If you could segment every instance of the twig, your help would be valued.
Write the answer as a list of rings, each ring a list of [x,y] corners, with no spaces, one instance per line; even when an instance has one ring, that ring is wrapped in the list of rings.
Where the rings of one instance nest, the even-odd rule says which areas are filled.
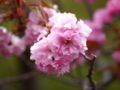
[[[62,76],[58,77],[54,76],[55,75],[48,76],[41,74],[42,75],[50,79],[58,81],[67,85],[74,86],[75,87],[79,87],[83,84],[80,82],[73,81],[66,79],[68,78],[60,77]],[[79,84],[80,83],[82,84]]]
[[[21,55],[20,58],[26,65],[32,69],[35,69],[34,64],[31,62],[30,61],[25,55]]]
[[[94,57],[92,59],[85,55],[83,55],[86,60],[89,61],[90,65],[90,66],[87,76],[88,77],[91,88],[91,90],[95,90],[95,84],[92,78],[93,71],[94,67],[94,62],[96,58],[95,54],[94,56],[93,54]]]
[[[28,79],[33,77],[37,75],[39,72],[35,70],[34,70],[30,72],[28,72],[28,73],[17,76],[7,78],[0,81],[0,87],[1,87],[10,83],[16,82]]]
[[[95,59],[95,56],[93,59],[89,61],[91,65],[90,66],[89,71],[87,76],[89,80],[90,84],[91,82],[92,90],[95,90],[95,84],[93,80],[92,79],[93,68]]]
[[[67,78],[59,77],[59,78],[55,76],[51,75],[52,76],[48,76],[44,74],[43,75],[40,71],[34,70],[30,72],[28,72],[28,73],[17,76],[7,78],[0,81],[0,87],[2,87],[10,83],[18,82],[24,80],[31,78],[37,75],[38,74],[40,74],[41,75],[49,78],[52,79],[59,81],[67,85],[78,87],[80,87],[81,84],[82,86],[82,82],[78,81],[73,81],[65,79]]]

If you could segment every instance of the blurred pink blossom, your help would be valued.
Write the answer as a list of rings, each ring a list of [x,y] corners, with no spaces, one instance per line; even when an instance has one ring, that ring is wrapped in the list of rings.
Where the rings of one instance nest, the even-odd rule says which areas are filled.
[[[120,46],[118,46],[116,50],[114,52],[112,56],[115,61],[120,62]]]
[[[87,39],[89,40],[87,41],[92,41],[96,42],[100,44],[102,44],[106,41],[106,37],[103,31],[102,32],[102,28],[98,27],[98,25],[94,22],[86,20],[85,23],[86,24],[92,29],[92,33],[90,35]]]
[[[120,14],[120,0],[110,0],[108,1],[106,6],[109,11],[112,15]]]
[[[113,53],[113,57],[115,61],[120,62],[120,51],[116,51]]]
[[[103,25],[106,23],[112,23],[113,18],[108,9],[106,8],[101,8],[103,9],[99,9],[94,13],[93,18],[94,23],[98,24],[99,27],[103,28]]]
[[[25,48],[25,44],[23,40],[18,37],[13,35],[9,32],[7,32],[6,28],[2,27],[0,27],[0,43],[1,41],[0,45],[1,49],[0,47],[0,55],[7,57],[9,57],[13,54],[11,53],[14,53],[19,56],[20,55],[24,52]]]

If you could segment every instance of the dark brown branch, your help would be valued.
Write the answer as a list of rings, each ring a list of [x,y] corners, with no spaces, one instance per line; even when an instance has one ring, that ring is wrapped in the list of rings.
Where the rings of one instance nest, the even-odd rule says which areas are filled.
[[[89,81],[91,84],[92,90],[95,90],[95,84],[93,80],[92,79],[93,68],[94,70],[93,66],[94,67],[95,56],[93,59],[89,61],[91,65],[90,66],[89,71],[87,76],[89,80]]]
[[[90,66],[87,77],[88,77],[91,89],[92,90],[96,90],[95,87],[95,83],[92,78],[93,71],[94,67],[94,62],[96,58],[95,54],[94,56],[93,54],[94,57],[92,59],[85,55],[83,55],[86,60],[90,63]]]
[[[82,82],[78,81],[72,81],[65,79],[67,78],[52,76],[54,75],[48,76],[46,75],[41,73],[40,71],[35,70],[33,71],[32,71],[28,73],[21,75],[7,78],[0,81],[0,87],[2,87],[10,83],[18,82],[24,80],[31,78],[39,74],[41,75],[49,78],[52,79],[59,81],[67,85],[71,85],[77,87],[75,86],[80,87],[81,84],[82,86]],[[80,85],[79,86],[79,84],[80,84]]]
[[[31,62],[25,55],[21,55],[20,58],[29,68],[34,69],[35,69],[34,65],[35,64]]]
[[[7,78],[0,81],[0,87],[6,85],[10,83],[16,82],[24,80],[31,78],[35,76],[39,73],[39,72],[35,70],[30,72],[29,72],[25,74],[17,76]]]
[[[53,75],[49,76],[46,76],[47,78],[58,81],[67,85],[78,87],[80,87],[82,84],[82,82],[78,81],[73,81],[69,80],[66,78],[59,76],[61,77],[57,77]],[[45,76],[44,74],[43,76]]]

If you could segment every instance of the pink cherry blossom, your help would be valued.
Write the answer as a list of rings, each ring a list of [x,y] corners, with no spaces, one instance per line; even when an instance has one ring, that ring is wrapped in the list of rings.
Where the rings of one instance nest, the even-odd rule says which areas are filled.
[[[39,69],[45,73],[49,74],[53,73],[57,73],[57,75],[58,75],[69,72],[70,66],[70,65],[74,60],[78,58],[80,53],[85,54],[86,49],[87,51],[86,40],[87,40],[86,38],[88,37],[92,30],[81,20],[77,22],[77,20],[74,14],[68,13],[58,13],[53,16],[49,18],[49,20],[48,27],[52,27],[50,28],[50,32],[48,35],[37,42],[31,47],[31,59],[36,61],[35,62],[35,63]]]

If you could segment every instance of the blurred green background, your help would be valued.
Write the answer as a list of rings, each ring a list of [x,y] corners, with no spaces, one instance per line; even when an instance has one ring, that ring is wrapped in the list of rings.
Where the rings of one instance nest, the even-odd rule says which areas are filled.
[[[34,87],[30,88],[32,89],[28,89],[24,86],[30,87],[26,84],[30,81],[26,82],[26,80],[23,84],[23,81],[11,83],[1,88],[0,89],[1,90],[83,90],[82,88],[78,86],[74,86],[70,85],[64,83],[59,80],[53,79],[48,76],[40,75],[38,75],[32,79],[34,79],[33,85],[34,83]],[[12,77],[24,73],[24,69],[26,69],[25,65],[23,65],[23,63],[19,58],[14,55],[12,56],[14,57],[6,59],[5,57],[0,56],[0,80],[1,80],[8,77]],[[76,16],[78,19],[82,19],[82,20],[86,19],[90,19],[89,13],[88,13],[86,8],[84,4],[85,3],[79,3],[74,0],[45,0],[51,2],[58,5],[59,8],[61,12],[68,12],[76,14]],[[80,77],[87,79],[86,77],[89,66],[89,64],[84,64],[82,65],[77,67],[77,69],[75,69],[71,70],[72,75],[67,74],[59,76],[61,77],[61,76],[69,80],[69,81],[73,81],[75,76],[75,78],[82,78]],[[104,8],[107,1],[108,0],[96,0],[96,2],[92,4],[91,5],[94,11],[100,8]],[[101,90],[120,90],[120,80],[117,80],[115,81],[105,88]],[[99,82],[101,80],[102,76],[102,72],[96,69],[95,68],[93,77],[96,82]],[[101,59],[107,59],[103,57],[105,56],[104,55],[99,57],[101,57]],[[112,64],[112,59],[110,58],[106,58],[109,59]],[[8,26],[10,26],[10,23],[7,23]],[[1,46],[0,48],[2,48]],[[80,72],[78,71],[80,70]],[[78,73],[79,72],[79,75]]]

